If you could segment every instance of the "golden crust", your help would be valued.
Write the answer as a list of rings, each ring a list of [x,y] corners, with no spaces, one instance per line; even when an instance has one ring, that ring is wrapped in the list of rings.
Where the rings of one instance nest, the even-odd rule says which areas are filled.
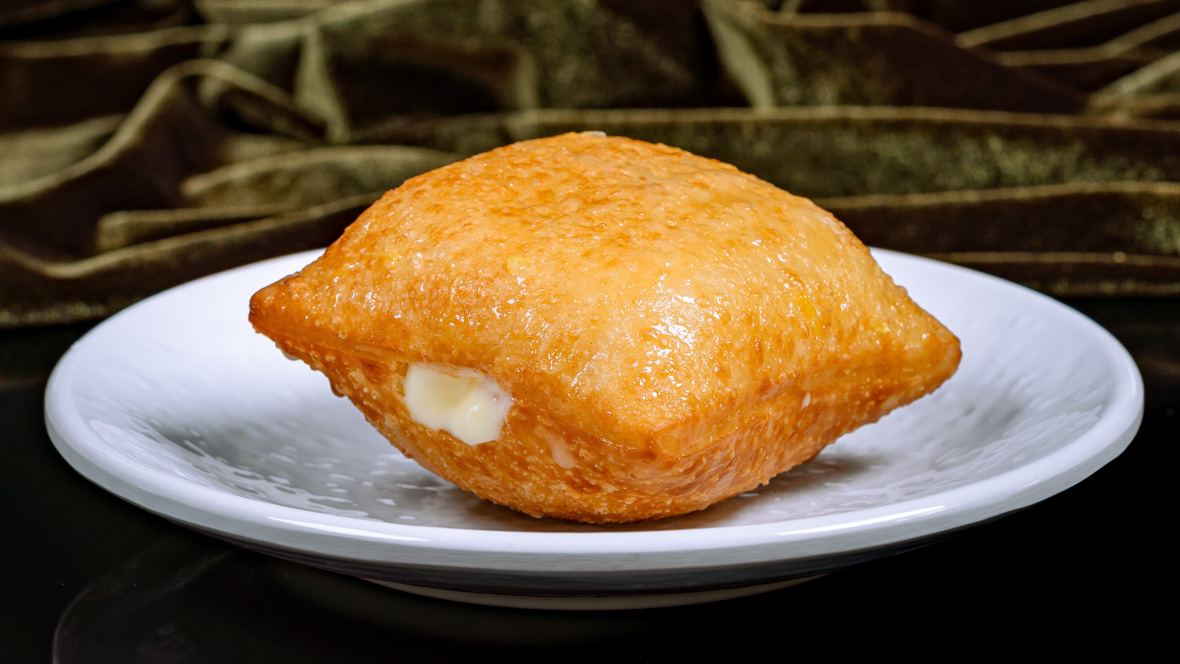
[[[933,390],[955,371],[959,358],[958,340],[881,272],[863,245],[829,213],[731,166],[661,145],[586,133],[516,143],[413,178],[372,205],[316,263],[254,295],[250,319],[258,330],[326,375],[391,442],[432,471],[485,498],[531,514],[595,522],[628,521],[686,513],[750,489],[815,455],[837,437]],[[410,361],[480,371],[492,378],[516,400],[499,440],[471,446],[412,421],[402,401],[401,380]]]

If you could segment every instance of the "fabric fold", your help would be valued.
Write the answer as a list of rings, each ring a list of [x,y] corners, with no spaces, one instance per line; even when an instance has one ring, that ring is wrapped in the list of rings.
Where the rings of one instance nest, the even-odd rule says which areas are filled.
[[[0,7],[0,298],[0,328],[98,319],[161,289],[235,265],[327,244],[373,200],[411,176],[515,140],[588,129],[670,144],[728,162],[830,208],[869,244],[920,254],[990,272],[1060,296],[1177,296],[1180,284],[1180,0],[998,0],[994,2],[879,0],[391,0],[66,0],[50,3],[19,1]]]

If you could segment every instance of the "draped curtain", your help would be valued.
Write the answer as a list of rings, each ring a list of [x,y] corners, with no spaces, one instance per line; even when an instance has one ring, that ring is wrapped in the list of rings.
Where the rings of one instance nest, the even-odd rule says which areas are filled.
[[[500,144],[569,131],[594,130],[668,144],[729,162],[830,209],[870,245],[899,249],[985,270],[1058,296],[1180,295],[1180,0],[998,0],[987,2],[944,0],[364,0],[7,0],[0,3],[0,328],[96,320],[168,286],[230,267],[329,243],[371,202],[404,179]]]

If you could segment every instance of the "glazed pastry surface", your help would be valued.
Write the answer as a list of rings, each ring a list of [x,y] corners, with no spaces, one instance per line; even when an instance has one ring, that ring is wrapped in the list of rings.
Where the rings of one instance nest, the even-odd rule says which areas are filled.
[[[425,467],[481,496],[533,515],[602,522],[655,518],[697,510],[760,484],[813,456],[839,436],[933,390],[953,373],[959,360],[958,340],[881,272],[865,247],[841,223],[815,205],[732,167],[669,147],[585,132],[513,144],[411,179],[376,202],[313,265],[258,292],[251,301],[251,322],[281,348],[326,374],[337,392],[350,398],[389,440]],[[511,399],[497,439],[472,444],[410,417],[403,382],[410,365],[487,380]]]

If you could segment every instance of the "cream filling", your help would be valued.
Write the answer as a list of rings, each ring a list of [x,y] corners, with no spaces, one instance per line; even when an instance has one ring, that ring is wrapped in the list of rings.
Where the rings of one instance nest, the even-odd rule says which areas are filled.
[[[498,439],[510,409],[514,402],[512,397],[487,376],[473,371],[450,373],[419,364],[410,364],[403,381],[404,401],[411,418],[426,427],[447,432],[464,443],[473,446]]]

